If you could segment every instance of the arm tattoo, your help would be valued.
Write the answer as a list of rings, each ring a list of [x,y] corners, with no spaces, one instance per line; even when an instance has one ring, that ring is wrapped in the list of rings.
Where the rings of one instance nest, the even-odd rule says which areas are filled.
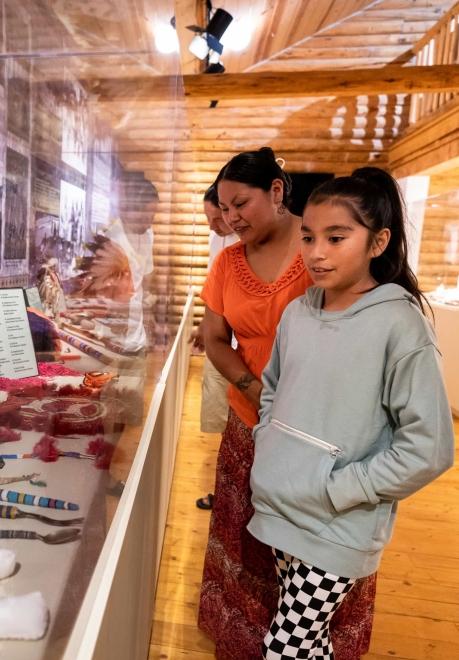
[[[244,391],[247,390],[250,385],[257,378],[252,374],[248,373],[241,376],[236,382],[235,380],[234,384],[240,391]]]

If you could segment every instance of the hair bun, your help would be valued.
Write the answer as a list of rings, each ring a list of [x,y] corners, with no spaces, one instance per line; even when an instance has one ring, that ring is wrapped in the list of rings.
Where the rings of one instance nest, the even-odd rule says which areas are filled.
[[[264,156],[268,157],[274,161],[276,160],[274,152],[271,147],[266,146],[259,148],[258,152]]]
[[[276,156],[272,148],[267,146],[266,146],[259,148],[258,153],[259,153],[273,161],[283,170],[285,166],[286,162],[284,158],[280,157],[276,157]]]

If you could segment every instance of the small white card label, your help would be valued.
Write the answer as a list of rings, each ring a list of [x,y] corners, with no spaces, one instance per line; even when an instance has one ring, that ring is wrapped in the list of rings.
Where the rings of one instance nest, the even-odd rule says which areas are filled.
[[[0,289],[0,377],[13,378],[21,378],[38,375],[38,370],[27,313],[24,296],[22,289]]]

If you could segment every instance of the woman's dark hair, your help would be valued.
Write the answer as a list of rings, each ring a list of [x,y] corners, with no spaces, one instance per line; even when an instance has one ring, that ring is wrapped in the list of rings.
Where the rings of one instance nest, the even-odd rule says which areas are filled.
[[[217,191],[216,186],[217,185],[213,184],[205,191],[203,199],[204,202],[208,201],[209,202],[213,205],[218,208],[218,195]]]
[[[310,195],[306,206],[321,204],[325,202],[344,206],[350,213],[355,221],[367,228],[373,236],[386,227],[390,230],[390,239],[386,248],[381,255],[372,259],[370,265],[370,273],[379,284],[394,283],[402,285],[416,300],[425,313],[424,302],[430,308],[429,303],[420,291],[417,279],[407,261],[407,242],[405,228],[405,207],[399,186],[393,177],[382,169],[374,167],[365,167],[354,170],[351,176],[334,178],[318,186]]]
[[[276,159],[274,152],[270,147],[263,147],[258,150],[243,152],[233,157],[220,171],[213,186],[217,187],[220,181],[225,180],[239,182],[255,188],[259,188],[267,192],[271,189],[272,182],[276,179],[281,179],[283,182],[283,204],[288,207],[292,185],[289,175],[283,171]]]

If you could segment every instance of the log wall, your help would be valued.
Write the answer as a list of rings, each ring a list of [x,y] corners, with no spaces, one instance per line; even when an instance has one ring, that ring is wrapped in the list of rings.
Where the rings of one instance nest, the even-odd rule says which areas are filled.
[[[167,133],[168,109],[146,104],[136,110],[135,128],[130,129],[128,120],[119,131],[120,156],[130,169],[141,170],[158,186],[160,202],[155,219],[155,245],[154,252],[157,292],[168,303],[169,323],[177,323],[190,284],[199,293],[205,279],[208,257],[208,227],[202,208],[202,196],[227,161],[241,151],[269,145],[286,161],[285,170],[292,172],[329,172],[339,175],[349,174],[354,169],[369,163],[387,167],[387,148],[407,123],[408,110],[405,95],[361,95],[355,98],[313,98],[294,102],[290,100],[274,100],[262,103],[248,100],[223,101],[213,108],[199,100],[188,102],[177,117],[174,146],[177,150],[173,159],[167,157],[172,137]],[[122,119],[123,105],[117,102],[116,107],[109,107],[114,125]],[[203,306],[198,298],[195,307],[195,323],[202,318]]]

